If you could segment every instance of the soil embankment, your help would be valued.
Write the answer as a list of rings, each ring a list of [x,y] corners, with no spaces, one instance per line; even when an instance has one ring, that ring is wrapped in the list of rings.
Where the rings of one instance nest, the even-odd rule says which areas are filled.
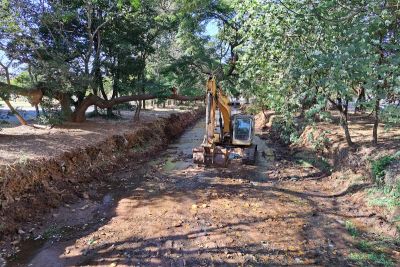
[[[86,143],[55,156],[38,159],[31,159],[21,160],[12,164],[0,166],[0,233],[2,238],[6,235],[16,233],[20,224],[33,220],[50,209],[58,206],[62,203],[72,203],[81,197],[87,198],[87,192],[93,191],[98,184],[107,180],[105,173],[122,166],[132,161],[136,161],[153,155],[164,148],[170,141],[178,136],[186,128],[202,116],[203,110],[199,109],[194,111],[171,114],[166,118],[158,118],[150,122],[141,124],[130,131],[125,131],[120,134],[116,133],[101,140],[93,138],[97,141]]]

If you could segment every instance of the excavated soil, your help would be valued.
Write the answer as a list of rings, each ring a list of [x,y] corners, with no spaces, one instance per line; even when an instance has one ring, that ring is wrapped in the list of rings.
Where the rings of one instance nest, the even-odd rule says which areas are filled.
[[[195,111],[171,114],[166,117],[156,117],[146,122],[139,123],[134,127],[124,127],[122,123],[114,123],[113,127],[110,123],[97,124],[89,123],[80,128],[80,134],[74,135],[64,134],[69,137],[60,142],[55,141],[59,138],[63,138],[63,131],[72,125],[67,125],[57,129],[50,138],[42,137],[46,143],[53,144],[56,148],[62,146],[68,148],[51,157],[46,154],[50,150],[42,151],[42,157],[38,158],[33,157],[13,164],[0,166],[0,231],[1,237],[18,232],[20,225],[28,221],[33,221],[50,209],[58,207],[63,203],[73,204],[82,197],[88,197],[88,192],[94,192],[98,186],[105,182],[112,182],[105,174],[121,167],[128,163],[142,160],[154,155],[159,151],[166,147],[170,140],[174,139],[188,126],[198,119],[204,110],[199,109]],[[96,136],[95,131],[102,133],[102,138]],[[90,127],[91,133],[84,137],[85,133]],[[30,147],[20,143],[20,147],[30,149]],[[111,128],[99,130],[107,126]],[[12,136],[7,139],[16,138]],[[26,142],[30,142],[29,138]]]
[[[159,156],[150,161],[143,161],[139,164],[129,161],[122,167],[109,172],[103,172],[107,179],[104,187],[88,192],[80,202],[52,210],[41,224],[26,226],[22,237],[29,236],[36,240],[20,241],[15,244],[17,253],[8,259],[9,266],[227,266],[373,266],[381,265],[367,256],[361,261],[354,256],[364,254],[369,243],[368,253],[379,253],[381,262],[385,259],[392,266],[398,266],[400,258],[398,243],[389,238],[394,236],[396,231],[391,224],[357,200],[357,187],[348,186],[345,179],[336,173],[332,175],[312,165],[306,166],[291,157],[289,151],[270,140],[255,139],[260,148],[257,164],[253,166],[232,166],[227,169],[198,167],[191,163],[191,149],[201,143],[204,125],[200,121]]]

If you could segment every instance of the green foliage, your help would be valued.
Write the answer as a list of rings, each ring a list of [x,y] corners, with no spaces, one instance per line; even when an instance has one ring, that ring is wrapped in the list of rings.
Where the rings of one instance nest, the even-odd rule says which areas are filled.
[[[383,183],[382,182],[382,178],[384,177],[386,167],[390,165],[390,163],[395,159],[391,156],[384,156],[372,162],[371,166],[371,170],[375,181],[376,182],[379,184]]]
[[[389,128],[396,127],[400,126],[400,106],[396,105],[390,105],[386,107],[382,110],[381,118],[382,116],[382,122],[385,123],[385,128]]]
[[[374,103],[376,99],[385,99],[396,94],[399,82],[397,78],[400,70],[398,66],[398,53],[399,43],[396,19],[396,12],[388,3],[377,0],[367,1],[351,1],[344,4],[338,1],[316,1],[311,5],[307,5],[300,1],[287,0],[277,1],[264,1],[258,0],[242,1],[236,0],[235,4],[238,18],[244,21],[243,32],[246,41],[242,46],[243,55],[240,62],[243,78],[252,81],[251,92],[259,98],[264,100],[265,107],[283,114],[289,113],[294,116],[305,111],[308,118],[327,119],[326,113],[321,113],[329,101],[335,102],[337,110],[346,108],[346,102],[351,100],[356,96],[353,88],[362,86],[371,98],[365,104]]]
[[[382,185],[383,184],[383,180],[382,180],[385,174],[385,169],[395,160],[396,160],[400,159],[400,151],[392,155],[387,155],[375,160],[371,162],[371,170],[373,177],[375,181],[378,185]]]
[[[256,105],[250,105],[250,106],[246,108],[246,113],[249,114],[255,115],[261,112],[262,112],[262,108],[260,106]]]
[[[47,125],[59,125],[63,123],[64,121],[62,117],[61,113],[57,112],[52,112],[45,115],[43,114],[40,115],[36,120],[38,124]]]
[[[131,111],[135,109],[136,107],[133,105],[129,103],[121,103],[123,104],[119,104],[115,106],[114,105],[114,109],[119,110],[124,110]]]
[[[352,236],[357,241],[355,246],[358,250],[357,252],[353,252],[349,254],[349,260],[353,261],[355,264],[363,266],[394,266],[393,260],[387,255],[386,251],[397,245],[396,239],[381,238],[377,240],[370,240],[361,239],[361,234],[351,222],[347,221],[345,226],[346,228]]]
[[[62,124],[65,120],[65,118],[63,118],[63,115],[59,108],[59,105],[55,104],[51,99],[44,99],[41,104],[42,109],[43,111],[36,120],[38,124],[49,125],[58,125]]]
[[[310,131],[307,136],[307,139],[310,144],[311,142],[312,147],[315,151],[322,152],[329,144],[331,140],[326,136],[332,132],[328,131],[324,130],[326,131],[324,131],[316,137],[314,137],[313,131]]]
[[[274,137],[277,138],[283,143],[288,145],[294,142],[298,139],[299,135],[297,128],[293,121],[287,120],[285,118],[281,117],[275,117],[272,123],[271,128],[271,132]]]
[[[370,265],[377,266],[383,266],[388,267],[395,266],[394,262],[387,256],[383,253],[372,252],[368,253],[364,252],[358,253],[360,252],[353,252],[355,253],[350,253],[349,258],[351,260],[363,266],[372,266]]]

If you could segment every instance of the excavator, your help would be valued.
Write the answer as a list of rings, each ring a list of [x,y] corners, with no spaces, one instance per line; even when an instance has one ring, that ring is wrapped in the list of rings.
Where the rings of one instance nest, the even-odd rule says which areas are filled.
[[[254,117],[250,115],[239,114],[232,106],[228,98],[224,93],[221,87],[217,84],[214,76],[210,76],[206,84],[206,118],[205,135],[202,144],[198,147],[193,149],[193,162],[199,165],[221,167],[226,167],[230,163],[254,164],[257,151],[257,146],[253,144],[254,132]]]

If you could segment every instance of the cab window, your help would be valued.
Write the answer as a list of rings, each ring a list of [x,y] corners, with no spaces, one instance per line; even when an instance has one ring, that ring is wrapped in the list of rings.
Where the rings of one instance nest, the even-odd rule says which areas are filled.
[[[250,140],[251,128],[252,123],[250,118],[238,118],[235,120],[234,131],[234,138],[240,140]]]

